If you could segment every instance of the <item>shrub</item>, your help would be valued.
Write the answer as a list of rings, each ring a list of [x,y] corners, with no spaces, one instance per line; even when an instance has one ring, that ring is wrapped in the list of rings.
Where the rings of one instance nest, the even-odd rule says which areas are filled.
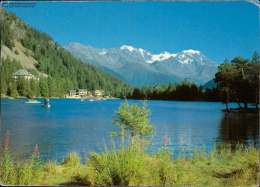
[[[131,138],[131,142],[132,144],[137,142],[137,140],[141,140],[142,141],[139,141],[144,143],[144,139],[145,137],[149,137],[153,132],[153,127],[149,119],[150,113],[149,109],[145,106],[139,106],[135,104],[129,105],[126,100],[119,108],[117,112],[115,117],[114,122],[120,129],[119,135],[120,135],[122,139],[121,142],[124,146],[124,140],[127,134],[130,134]]]

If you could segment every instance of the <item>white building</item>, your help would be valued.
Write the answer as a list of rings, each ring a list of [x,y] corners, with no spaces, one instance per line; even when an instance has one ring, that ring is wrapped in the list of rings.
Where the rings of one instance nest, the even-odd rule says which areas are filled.
[[[13,73],[12,77],[16,80],[20,78],[22,78],[26,80],[32,80],[30,79],[38,80],[38,78],[37,78],[25,69],[20,69],[18,70],[14,73]]]

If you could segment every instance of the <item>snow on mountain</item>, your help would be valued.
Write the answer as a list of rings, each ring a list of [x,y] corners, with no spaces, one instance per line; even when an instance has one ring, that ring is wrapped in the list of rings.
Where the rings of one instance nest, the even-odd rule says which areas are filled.
[[[196,50],[190,49],[186,50],[183,50],[182,52],[189,55],[199,55],[200,53],[201,52]]]
[[[168,60],[168,59],[176,56],[176,54],[167,52],[167,51],[157,54],[152,54],[149,52],[141,48],[136,48],[132,46],[128,45],[123,45],[119,48],[122,50],[126,50],[130,52],[139,52],[144,59],[146,63],[153,63],[157,61],[161,61]]]
[[[146,61],[148,63],[153,63],[157,61],[164,61],[169,59],[172,58],[176,57],[176,54],[171,53],[167,52],[162,52],[164,53],[156,54],[151,55],[151,59]]]
[[[66,48],[73,54],[84,62],[92,64],[110,73],[111,73],[129,83],[137,86],[150,84],[149,85],[161,83],[166,84],[170,82],[176,82],[187,79],[197,83],[202,84],[212,79],[216,71],[217,67],[213,61],[208,58],[198,50],[190,49],[184,50],[176,53],[172,53],[165,51],[158,54],[154,54],[149,51],[142,48],[137,48],[130,45],[123,45],[117,48],[111,48],[101,49],[83,45],[79,43],[70,43]]]
[[[129,45],[123,45],[119,48],[122,50],[127,50],[131,52],[138,50],[137,49]]]

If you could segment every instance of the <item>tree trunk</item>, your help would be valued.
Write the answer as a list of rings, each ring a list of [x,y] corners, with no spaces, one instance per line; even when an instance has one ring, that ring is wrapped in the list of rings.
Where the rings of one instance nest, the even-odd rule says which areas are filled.
[[[229,90],[227,89],[225,90],[226,96],[226,102],[225,100],[226,107],[226,111],[229,112],[229,105],[228,107],[229,99]]]
[[[131,133],[131,145],[134,145],[135,143],[135,135],[132,131]]]
[[[258,76],[256,89],[255,92],[256,90],[255,95],[255,107],[257,111],[259,109],[258,104],[259,106],[260,96],[260,73],[258,70]]]
[[[238,98],[237,100],[237,103],[239,107],[240,110],[242,107],[240,102]]]
[[[121,130],[121,144],[123,145],[121,145],[124,149],[125,147],[125,131],[123,127]]]
[[[244,109],[248,109],[248,103],[246,102],[244,102]]]
[[[228,102],[225,102],[226,107],[226,111],[229,112]]]

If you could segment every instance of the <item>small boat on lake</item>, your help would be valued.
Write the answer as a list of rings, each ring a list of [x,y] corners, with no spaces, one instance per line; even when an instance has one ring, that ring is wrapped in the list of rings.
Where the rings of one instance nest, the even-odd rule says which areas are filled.
[[[43,107],[48,108],[50,108],[51,107],[50,102],[50,100],[49,99],[45,99],[44,102]]]
[[[37,104],[42,103],[40,101],[33,99],[27,99],[29,100],[24,103],[31,104]]]

